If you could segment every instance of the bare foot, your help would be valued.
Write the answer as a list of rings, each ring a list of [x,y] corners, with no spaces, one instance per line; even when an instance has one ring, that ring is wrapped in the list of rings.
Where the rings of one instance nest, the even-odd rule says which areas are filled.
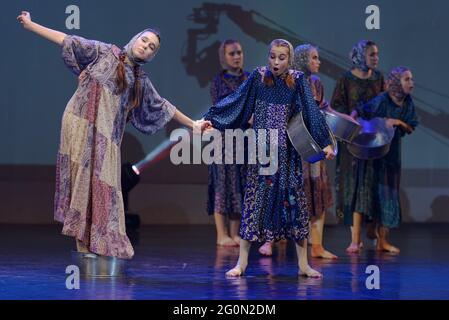
[[[239,245],[234,241],[234,240],[229,237],[224,237],[222,238],[218,238],[217,240],[217,244],[218,246],[229,247],[234,247]]]
[[[318,246],[313,245],[311,251],[311,256],[315,258],[332,259],[337,259],[338,257],[330,252],[324,249],[320,244],[320,246],[316,245]]]
[[[245,270],[238,265],[236,266],[230,270],[226,272],[226,276],[231,277],[239,277],[243,275]]]
[[[272,243],[270,242],[266,242],[258,249],[259,253],[265,256],[272,256]]]
[[[363,243],[361,241],[359,244],[353,243],[351,243],[349,247],[346,250],[347,253],[359,253],[363,247]]]
[[[378,242],[377,247],[376,245],[376,250],[380,251],[384,251],[397,254],[400,253],[400,249],[392,245],[387,242]]]
[[[300,268],[298,275],[313,278],[322,278],[323,276],[321,273],[315,270],[308,265],[308,266],[304,268]]]

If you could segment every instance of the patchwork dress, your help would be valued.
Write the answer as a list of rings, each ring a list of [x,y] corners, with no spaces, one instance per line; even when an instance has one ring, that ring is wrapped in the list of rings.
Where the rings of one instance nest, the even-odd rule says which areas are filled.
[[[140,132],[151,134],[162,128],[174,115],[176,108],[158,94],[147,75],[141,72],[140,77],[143,95],[141,105],[131,110],[129,103],[129,96],[134,83],[134,73],[132,65],[124,64],[128,88],[119,95],[116,83],[116,70],[122,50],[116,46],[75,36],[66,36],[63,42],[62,57],[67,67],[78,76],[83,72],[77,89],[67,105],[62,118],[61,135],[56,167],[56,189],[54,207],[54,219],[63,224],[62,234],[74,237],[83,242],[91,252],[101,255],[123,258],[132,258],[134,251],[126,234],[123,199],[121,189],[121,170],[120,147],[126,124],[128,119]]]

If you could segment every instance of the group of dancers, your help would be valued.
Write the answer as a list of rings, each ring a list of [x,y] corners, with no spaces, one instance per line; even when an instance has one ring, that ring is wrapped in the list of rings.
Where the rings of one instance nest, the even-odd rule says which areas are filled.
[[[260,175],[261,164],[213,164],[209,166],[208,212],[215,217],[218,246],[240,246],[238,263],[225,274],[231,276],[243,275],[248,265],[248,256],[252,242],[263,242],[260,252],[270,255],[273,243],[290,239],[294,240],[298,258],[298,274],[310,277],[323,277],[308,264],[307,241],[311,232],[312,256],[334,259],[336,255],[324,249],[322,242],[325,213],[333,204],[332,191],[324,161],[312,164],[303,161],[290,142],[286,130],[290,117],[301,111],[307,120],[309,133],[320,146],[328,160],[335,157],[325,119],[320,109],[331,108],[354,117],[384,117],[396,130],[389,153],[383,159],[366,161],[354,158],[342,144],[337,157],[337,210],[343,213],[345,222],[352,227],[352,239],[347,251],[353,253],[361,250],[360,230],[363,216],[370,227],[370,235],[377,238],[377,249],[393,252],[400,252],[387,239],[388,230],[400,224],[399,186],[401,138],[407,133],[411,133],[418,123],[410,93],[413,88],[412,72],[404,67],[393,68],[385,85],[383,75],[377,70],[378,46],[371,41],[360,41],[351,52],[352,68],[339,79],[330,104],[324,98],[324,88],[317,75],[320,65],[318,48],[308,44],[294,48],[287,40],[274,39],[268,47],[268,64],[249,72],[243,71],[243,46],[236,40],[225,40],[218,51],[223,70],[213,80],[211,88],[212,106],[201,120],[193,121],[167,100],[160,96],[141,67],[155,56],[162,42],[158,30],[147,29],[139,33],[123,48],[50,29],[32,21],[29,12],[23,11],[17,18],[23,27],[61,46],[63,61],[70,70],[80,77],[78,88],[66,107],[62,120],[60,144],[58,149],[55,203],[55,219],[63,224],[62,234],[75,237],[79,252],[130,259],[134,253],[125,229],[123,201],[120,183],[120,146],[127,121],[145,134],[151,134],[162,128],[172,119],[196,132],[243,128],[278,129],[278,171],[271,175]]]

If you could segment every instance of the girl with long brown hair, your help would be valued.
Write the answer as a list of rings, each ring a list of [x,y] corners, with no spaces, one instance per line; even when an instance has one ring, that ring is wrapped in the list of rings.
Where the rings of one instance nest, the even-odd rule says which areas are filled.
[[[78,76],[83,73],[76,91],[66,106],[62,121],[60,142],[56,166],[56,190],[54,208],[55,219],[63,224],[62,234],[76,238],[77,251],[121,258],[131,258],[135,252],[126,234],[120,172],[121,168],[120,147],[127,120],[142,133],[152,134],[163,127],[172,119],[189,128],[199,131],[209,127],[210,123],[206,121],[194,121],[184,115],[168,101],[160,96],[141,67],[155,56],[160,46],[160,34],[153,29],[147,29],[135,35],[127,45],[122,49],[114,45],[70,35],[47,28],[32,21],[29,12],[23,11],[17,18],[23,27],[62,47],[62,58],[67,67]]]

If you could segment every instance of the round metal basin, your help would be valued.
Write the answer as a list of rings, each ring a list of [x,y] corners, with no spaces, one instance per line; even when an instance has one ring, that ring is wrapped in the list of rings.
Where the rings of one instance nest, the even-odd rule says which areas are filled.
[[[396,129],[387,127],[385,119],[381,118],[374,118],[371,120],[364,120],[360,119],[358,120],[362,127],[361,132],[353,139],[351,143],[347,144],[348,151],[356,158],[366,160],[371,160],[383,157],[389,152],[391,142],[394,136],[395,130]]]
[[[351,142],[359,133],[362,127],[360,123],[353,119],[349,116],[331,109],[327,109],[322,111],[325,116],[327,124],[331,129],[336,138],[342,141]]]
[[[126,260],[113,257],[101,256],[93,254],[86,254],[74,251],[72,253],[72,258],[80,270],[80,274],[89,277],[100,277],[104,278],[108,277],[120,277],[124,276],[125,272],[125,268]]]
[[[305,124],[303,117],[302,112],[300,112],[292,117],[289,122],[287,128],[287,133],[290,140],[292,144],[301,157],[306,161],[310,163],[314,163],[324,159],[325,158],[325,154],[320,147],[310,134]],[[335,137],[330,129],[327,125],[328,132],[330,136],[332,141],[332,145],[335,153],[337,153],[337,143]]]

